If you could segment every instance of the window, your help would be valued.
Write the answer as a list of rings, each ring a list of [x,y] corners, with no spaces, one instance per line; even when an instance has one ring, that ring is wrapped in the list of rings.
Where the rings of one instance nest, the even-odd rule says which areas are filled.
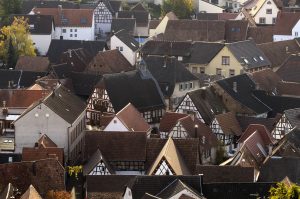
[[[272,9],[266,9],[266,14],[272,14]]]
[[[119,51],[123,51],[123,47],[116,47]]]
[[[266,19],[264,17],[260,17],[259,20],[260,25],[261,24],[265,24],[266,23]]]
[[[267,4],[271,4],[271,1],[268,1]]]
[[[71,35],[70,33],[70,37],[73,37],[72,33]]]
[[[295,36],[298,36],[298,32],[295,32]]]
[[[73,29],[70,29],[70,32],[73,32]]]
[[[185,89],[184,87],[185,90],[188,89],[188,83],[185,83]]]
[[[204,74],[205,72],[205,67],[200,67],[200,73]]]
[[[62,32],[65,33],[66,33],[66,29],[62,29]]]
[[[74,37],[77,37],[77,34],[74,34]]]
[[[74,32],[77,32],[77,29],[74,29]]]
[[[235,74],[235,70],[234,69],[230,69],[229,71],[229,75],[232,76],[236,75]]]
[[[237,8],[237,4],[234,4],[234,8]]]
[[[192,67],[192,73],[197,73],[197,67]]]
[[[189,88],[192,89],[193,87],[193,83],[191,81],[189,84]]]
[[[275,24],[276,22],[276,17],[272,18],[272,23]]]
[[[260,60],[263,61],[265,59],[261,56],[259,56]]]
[[[222,73],[222,70],[219,68],[217,68],[216,71],[216,75],[220,75],[221,77]]]
[[[222,65],[229,65],[230,63],[230,57],[228,56],[222,56]]]
[[[180,84],[179,86],[179,90],[183,90],[183,84]]]

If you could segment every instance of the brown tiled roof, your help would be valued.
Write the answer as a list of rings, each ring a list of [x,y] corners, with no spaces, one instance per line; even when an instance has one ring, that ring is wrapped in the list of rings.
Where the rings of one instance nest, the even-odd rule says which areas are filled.
[[[163,36],[165,40],[178,41],[185,41],[189,40],[196,41],[220,41],[224,40],[225,36],[225,21],[209,20],[169,20],[167,24],[166,29]]]
[[[259,89],[267,91],[269,93],[274,92],[281,79],[277,74],[270,69],[265,69],[263,70],[251,73],[249,73],[249,75],[255,83],[258,88]]]
[[[57,145],[45,134],[44,133],[38,141],[39,147],[48,148],[53,147],[57,147]]]
[[[1,89],[0,92],[0,102],[6,101],[6,107],[17,108],[26,108],[30,106],[30,105],[48,95],[49,91],[41,90],[32,90],[14,89]],[[1,106],[3,105],[1,102]]]
[[[269,42],[273,42],[273,38],[274,26],[260,26],[258,27],[248,27],[247,35],[247,39],[251,39],[250,38],[254,40],[256,44],[266,43]]]
[[[85,137],[85,160],[92,156],[98,148],[105,157],[106,157],[107,161],[146,161],[146,141],[147,137],[145,132],[111,132],[91,131],[87,131]]]
[[[162,118],[160,122],[159,130],[162,132],[170,132],[172,129],[177,123],[179,119],[184,117],[188,116],[187,114],[171,112],[166,112]]]
[[[156,29],[156,28],[159,24],[161,21],[162,20],[150,20],[149,25],[149,29]]]
[[[224,133],[224,134],[228,135],[232,134],[238,136],[242,134],[241,128],[234,113],[232,112],[227,112],[227,113],[216,115],[215,117],[217,120],[221,128]]]
[[[242,132],[243,132],[247,129],[249,125],[254,124],[259,124],[264,125],[271,133],[275,127],[276,127],[277,122],[280,120],[281,117],[281,114],[276,114],[276,116],[275,117],[267,118],[261,118],[250,116],[237,116],[238,121],[241,127]]]
[[[34,8],[33,11],[42,15],[52,15],[54,19],[55,26],[62,27],[92,27],[93,19],[93,10],[91,9],[70,9],[50,8]]]
[[[205,165],[197,165],[197,169],[196,174],[203,174],[203,179],[204,183],[223,182],[253,182],[254,180],[254,168],[252,167],[229,166],[225,166]]]
[[[110,50],[102,52],[99,52],[91,61],[86,69],[87,72],[89,72],[101,74],[106,74],[117,73],[134,70],[132,66],[128,61],[119,51],[120,50],[114,49],[116,50]]]
[[[50,190],[65,190],[64,179],[65,181],[65,171],[63,167],[57,160],[51,159],[44,159],[46,160],[41,160],[29,162],[19,162],[4,164],[0,164],[0,187],[5,187],[10,181],[23,195],[30,185],[33,185],[40,194],[41,196],[45,196],[46,193]]]
[[[122,198],[122,196],[125,190],[126,186],[129,182],[129,181],[135,177],[134,175],[87,175],[86,178],[87,191],[87,195],[89,199],[118,199]]]
[[[296,82],[300,83],[300,78],[299,80],[300,74],[300,66],[299,68],[300,62],[300,56],[298,55],[290,55],[287,59],[282,65],[276,72],[284,81],[291,82]]]
[[[42,199],[42,198],[35,188],[33,187],[35,186],[30,185],[26,192],[22,195],[20,199]]]
[[[300,96],[300,83],[296,82],[279,82],[279,84],[277,86],[277,91],[279,95],[288,96]]]
[[[269,131],[264,125],[256,124],[250,124],[243,134],[241,136],[239,140],[237,141],[240,143],[242,143],[250,136],[255,132],[258,132],[260,135],[265,145],[274,144],[275,144],[276,141],[275,138],[272,137],[270,132]]]
[[[266,56],[270,61],[272,65],[272,67],[278,67],[282,65],[292,53],[293,54],[300,52],[300,48],[296,40],[288,40],[286,41],[282,41],[266,43],[257,45],[257,47],[261,49]]]
[[[79,49],[70,49],[67,51],[62,53],[61,56],[61,63],[66,63],[70,65],[71,66],[71,70],[75,72],[83,72],[86,68],[92,59],[93,57],[86,49],[82,48],[77,48]]]
[[[278,12],[275,26],[274,31],[274,35],[292,35],[292,29],[296,24],[299,21],[300,17],[300,13],[298,12]]]
[[[62,148],[26,148],[24,147],[22,151],[22,161],[34,161],[38,160],[47,159],[49,158],[58,160],[60,163],[60,164],[64,165],[64,149]]]
[[[241,20],[230,20],[225,22],[225,36],[226,42],[230,42],[228,43],[234,42],[246,40],[247,38],[248,22],[249,21]]]
[[[223,12],[225,13],[218,13],[219,20],[234,20],[238,15],[238,13],[229,13]]]
[[[37,57],[25,56],[20,56],[16,64],[15,69],[16,70],[30,71],[41,72],[47,72],[50,62],[49,63],[48,57],[43,57],[35,56]]]
[[[162,160],[166,160],[170,166],[173,171],[171,172],[174,172],[173,175],[189,175],[190,173],[182,156],[176,146],[172,138],[169,138],[165,144],[161,151],[152,165],[149,169],[147,173],[150,175],[155,175],[156,170],[159,168],[159,164],[160,164]]]
[[[134,131],[145,132],[149,131],[151,127],[149,125],[142,116],[140,112],[130,103],[126,106],[116,114],[116,115],[129,130],[130,131]]]
[[[173,141],[175,144],[177,149],[180,153],[184,161],[188,168],[191,173],[195,173],[196,165],[199,164],[199,139],[196,139],[190,138],[188,139],[174,139]],[[149,138],[151,139],[147,139],[147,158],[145,166],[145,170],[149,170],[150,166],[152,166],[154,162],[157,158],[158,156],[161,152],[167,141],[167,139]]]

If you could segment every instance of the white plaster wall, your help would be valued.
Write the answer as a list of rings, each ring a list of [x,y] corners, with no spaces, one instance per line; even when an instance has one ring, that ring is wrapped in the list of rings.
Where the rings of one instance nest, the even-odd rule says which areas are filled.
[[[106,127],[104,130],[105,131],[116,131],[127,132],[129,131],[124,124],[120,121],[118,117],[115,116]]]
[[[195,199],[199,199],[199,197],[193,193],[189,191],[186,189],[185,189],[181,191],[175,195],[169,198],[170,199],[178,199],[183,195],[189,196],[191,198]]]
[[[165,16],[156,28],[156,29],[150,31],[149,34],[150,34],[149,37],[151,37],[155,35],[157,35],[161,33],[164,33],[168,22],[169,20],[170,19],[166,16]]]
[[[45,134],[58,145],[58,147],[64,148],[65,155],[67,152],[67,142],[68,144],[67,135],[67,130],[70,125],[64,120],[55,114],[53,111],[43,104],[41,104],[39,110],[39,105],[26,114],[21,118],[15,122],[15,140],[16,148],[15,153],[21,153],[23,147],[34,147],[34,145],[43,134]],[[46,113],[48,113],[50,117],[46,118]],[[38,117],[35,116],[36,112],[38,115]]]
[[[132,199],[133,197],[132,196],[132,192],[130,188],[128,187],[126,187],[125,194],[124,192],[123,199]]]
[[[93,27],[56,27],[54,36],[55,38],[53,39],[60,39],[60,36],[63,36],[63,39],[66,40],[94,40],[94,35],[95,35]],[[62,29],[66,29],[66,33],[64,33],[63,34]],[[70,35],[71,34],[74,36],[70,37]],[[75,29],[77,29],[77,32],[75,32]],[[77,37],[75,37],[75,34],[77,34]],[[72,33],[71,31],[72,28]]]
[[[34,45],[37,49],[41,55],[46,55],[46,54],[48,51],[51,41],[51,34],[49,35],[30,35],[31,38],[34,44]]]
[[[110,43],[111,47],[110,46],[111,50],[118,49],[116,48],[121,46],[123,47],[123,51],[120,51],[125,58],[129,61],[131,65],[135,65],[136,61],[136,52],[134,52],[125,44],[118,38],[115,35],[111,37],[111,45]]]
[[[281,41],[290,40],[294,39],[294,36],[292,35],[273,35],[273,41]]]
[[[209,3],[201,0],[199,0],[199,12],[214,13],[223,13],[223,10],[225,9],[222,8]]]
[[[84,136],[85,135],[85,131],[79,133],[78,131],[78,136],[73,142],[72,144],[71,141],[71,133],[82,120],[85,121],[86,111],[87,110],[83,111],[70,127],[68,131],[69,135],[70,146],[69,150],[70,154],[72,151]],[[83,122],[84,128],[85,130],[85,122]],[[68,146],[67,144],[66,147]]]
[[[111,23],[96,23],[95,26],[95,32],[96,34],[100,32],[101,29],[102,33],[107,34],[105,33],[110,33],[111,31]]]
[[[292,36],[295,37],[300,37],[300,19],[293,28],[292,31]],[[297,31],[298,35],[295,34]]]
[[[266,19],[266,23],[264,24],[273,24],[273,18],[277,18],[277,14],[279,10],[276,5],[272,0],[266,0],[262,7],[261,8],[258,12],[254,17],[255,23],[258,24],[259,24],[259,18],[261,17],[265,17]],[[266,9],[272,9],[272,14],[266,14]],[[272,4],[267,4],[268,1],[272,2],[270,3]]]
[[[148,28],[148,26],[144,27],[140,27],[136,26],[135,32],[136,30],[135,36],[148,37],[149,36],[148,31],[149,26]]]
[[[177,97],[182,97],[186,95],[186,93],[200,88],[199,86],[199,82],[197,80],[193,81],[190,81],[186,82],[186,83],[190,84],[188,83],[192,82],[193,84],[193,88],[182,90],[181,91],[179,86],[181,83],[184,84],[185,82],[178,83],[176,83],[172,96],[172,98]]]
[[[116,175],[144,175],[144,172],[136,171],[116,171],[116,173],[115,171]]]

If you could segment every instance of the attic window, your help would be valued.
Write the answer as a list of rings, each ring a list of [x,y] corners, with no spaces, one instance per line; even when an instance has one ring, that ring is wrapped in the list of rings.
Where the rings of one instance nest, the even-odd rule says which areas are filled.
[[[87,19],[85,18],[81,18],[80,21],[81,24],[86,24],[87,23]]]
[[[259,56],[260,60],[263,61],[265,59],[261,56]]]
[[[268,1],[267,4],[271,4],[271,1]]]

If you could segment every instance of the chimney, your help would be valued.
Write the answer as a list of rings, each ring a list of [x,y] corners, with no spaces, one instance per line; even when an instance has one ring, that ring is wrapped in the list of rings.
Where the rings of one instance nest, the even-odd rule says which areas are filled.
[[[71,49],[68,49],[68,53],[70,58],[72,57],[72,53]]]
[[[115,17],[118,18],[118,12],[116,12]]]
[[[272,155],[272,151],[273,147],[272,144],[269,144],[268,147],[268,155],[271,156]]]
[[[10,90],[11,86],[12,88],[11,81],[8,81],[8,87]]]
[[[37,149],[38,149],[39,145],[38,142],[35,142],[34,148]]]
[[[7,107],[6,106],[6,101],[4,99],[3,104],[3,108]]]
[[[233,91],[237,93],[237,82],[233,82]]]
[[[200,179],[200,195],[204,196],[203,195],[203,174],[198,174]]]

